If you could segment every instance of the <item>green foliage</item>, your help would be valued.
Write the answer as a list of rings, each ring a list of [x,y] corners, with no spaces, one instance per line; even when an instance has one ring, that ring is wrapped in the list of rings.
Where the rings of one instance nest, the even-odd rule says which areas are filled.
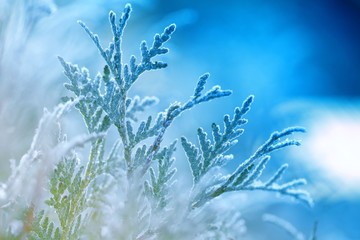
[[[51,239],[58,240],[62,239],[61,236],[59,228],[55,228],[54,223],[49,221],[49,217],[48,217],[44,215],[44,211],[40,211],[36,217],[34,221],[32,231],[30,234],[29,239],[32,240],[46,240]]]
[[[53,207],[58,217],[63,237],[62,239],[77,239],[78,237],[82,215],[81,214],[86,207],[86,200],[85,191],[87,186],[89,185],[88,180],[82,177],[84,169],[82,166],[76,171],[76,165],[77,159],[66,159],[58,164],[50,181],[50,192],[52,195],[50,199],[45,202],[51,207]]]

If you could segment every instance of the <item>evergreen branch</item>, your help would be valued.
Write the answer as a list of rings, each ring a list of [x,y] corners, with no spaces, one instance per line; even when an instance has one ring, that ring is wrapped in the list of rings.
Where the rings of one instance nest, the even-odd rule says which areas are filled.
[[[288,167],[288,164],[283,164],[271,178],[265,183],[264,184],[265,187],[269,187],[270,186],[279,180],[282,176],[285,171]]]
[[[113,41],[115,52],[114,50],[113,55],[109,56],[109,57],[113,59],[112,61],[112,65],[114,69],[113,73],[117,83],[119,87],[123,88],[122,67],[122,52],[121,47],[123,31],[130,16],[131,11],[131,7],[128,3],[125,7],[121,17],[117,26],[116,21],[116,15],[112,10],[109,14],[109,20],[111,27],[113,35]]]
[[[98,35],[93,33],[86,25],[85,23],[79,20],[78,23],[85,31],[94,43],[100,53],[100,54],[104,59],[112,71],[112,72],[116,72],[115,71],[112,61],[111,63],[111,56],[108,55],[101,45]]]
[[[60,231],[58,227],[55,228],[54,223],[50,221],[48,217],[46,216],[44,211],[40,211],[35,218],[34,222],[33,223],[32,230],[29,235],[29,239],[32,240],[49,240],[47,239],[61,240],[61,235]]]
[[[167,48],[162,48],[163,44],[169,40],[174,32],[176,28],[175,24],[172,24],[165,28],[162,34],[157,34],[154,36],[154,40],[151,48],[149,49],[146,42],[144,41],[140,44],[141,58],[141,62],[138,64],[136,64],[136,56],[131,56],[129,65],[125,65],[124,68],[125,90],[128,91],[141,74],[147,71],[161,69],[167,67],[167,64],[160,61],[151,61],[155,56],[165,54],[169,51]]]
[[[294,127],[292,128],[288,128],[280,132],[274,132],[270,137],[263,145],[259,147],[255,153],[248,159],[246,160],[241,164],[239,166],[224,185],[226,187],[232,184],[236,177],[244,171],[249,165],[253,164],[256,160],[265,155],[269,154],[274,151],[289,146],[298,146],[300,145],[300,141],[286,139],[280,142],[280,138],[290,135],[297,132],[304,132],[306,131],[302,128],[298,127]]]
[[[143,112],[149,107],[158,103],[158,98],[154,97],[147,97],[143,98],[140,102],[140,97],[136,96],[133,98],[128,98],[127,102],[126,113],[126,117],[129,118],[134,121],[138,121],[138,120],[135,115],[135,114],[139,112]]]
[[[125,176],[127,181],[121,188],[125,190],[123,216],[126,221],[121,222],[127,230],[115,237],[124,238],[141,239],[172,238],[171,234],[160,236],[166,227],[166,221],[171,218],[164,212],[171,211],[168,207],[172,198],[171,191],[175,172],[173,154],[175,150],[175,142],[168,147],[161,147],[166,132],[176,118],[186,111],[201,103],[230,95],[232,90],[224,90],[219,86],[214,86],[205,92],[205,86],[210,76],[207,72],[199,77],[192,96],[184,103],[174,102],[164,111],[159,114],[154,122],[150,115],[146,120],[139,121],[136,115],[159,101],[154,97],[128,97],[129,90],[142,74],[147,71],[165,68],[168,64],[153,59],[158,56],[165,54],[170,50],[163,46],[172,36],[176,28],[175,23],[166,27],[161,34],[155,34],[153,42],[149,46],[144,40],[140,45],[140,62],[132,54],[128,63],[122,63],[122,38],[125,27],[130,17],[131,6],[127,4],[118,22],[114,12],[108,13],[113,39],[105,50],[101,45],[99,39],[84,23],[78,22],[95,44],[106,63],[102,73],[91,78],[88,70],[64,61],[59,57],[60,62],[69,81],[65,86],[77,99],[76,107],[82,115],[90,135],[80,140],[80,144],[91,141],[90,155],[86,166],[81,166],[72,158],[72,162],[65,160],[59,164],[51,180],[51,197],[47,204],[55,208],[60,224],[61,239],[76,237],[88,220],[85,215],[86,210],[90,211],[87,194],[99,194],[102,185],[105,181],[99,180],[100,175],[105,174],[113,176],[115,180]],[[244,130],[242,126],[248,122],[243,116],[250,110],[254,97],[250,95],[239,108],[235,108],[233,116],[225,115],[223,119],[223,127],[215,123],[211,124],[211,133],[207,133],[201,128],[197,129],[198,147],[184,137],[180,140],[188,159],[193,179],[193,185],[187,205],[188,209],[183,220],[189,220],[191,210],[201,207],[224,193],[232,191],[257,190],[276,192],[296,199],[311,205],[312,201],[308,193],[298,189],[307,182],[303,179],[296,179],[283,183],[279,183],[288,165],[283,165],[267,182],[262,182],[260,179],[272,152],[290,146],[300,146],[300,141],[286,138],[292,134],[305,131],[304,129],[296,127],[273,133],[267,141],[252,155],[238,166],[231,174],[225,175],[219,170],[234,157],[228,152],[238,141]],[[112,124],[116,127],[120,138],[109,155],[105,159],[105,134]],[[79,145],[75,140],[66,150],[68,154],[72,147]],[[216,230],[219,225],[209,224]],[[157,169],[151,165],[157,161]],[[196,239],[202,234],[188,238]],[[63,100],[73,100],[71,96]],[[153,142],[149,145],[145,144],[149,141]],[[42,231],[47,231],[45,227]]]
[[[201,177],[207,173],[211,168],[224,165],[234,157],[231,155],[226,155],[226,152],[237,143],[237,138],[245,131],[239,127],[248,122],[242,116],[248,112],[253,101],[254,96],[249,96],[244,102],[241,108],[235,108],[233,118],[231,121],[229,115],[224,115],[224,130],[222,134],[219,125],[212,123],[212,134],[213,138],[212,141],[208,138],[207,133],[201,128],[198,129],[198,137],[200,149],[188,142],[186,138],[182,137],[181,141],[188,158],[193,176],[194,184],[195,185],[200,181]],[[200,89],[203,89],[204,82],[208,77],[208,75],[203,75],[207,77],[201,77],[195,91],[196,98],[200,98],[201,94]]]
[[[296,189],[307,182],[303,179],[297,179],[280,185],[276,183],[281,177],[288,165],[284,165],[265,183],[259,180],[266,165],[270,159],[269,153],[290,146],[300,146],[300,140],[281,139],[294,133],[306,131],[302,128],[298,127],[284,129],[282,132],[274,132],[266,142],[261,146],[257,150],[252,156],[239,165],[237,169],[229,176],[221,177],[218,178],[223,180],[213,184],[203,186],[204,189],[193,193],[193,200],[190,209],[197,208],[226,192],[248,190],[259,190],[277,192],[283,195],[290,196],[310,206],[312,205],[312,200],[307,192]],[[194,188],[198,185],[202,177],[211,169],[217,166],[221,166],[228,161],[232,159],[232,155],[224,155],[224,153],[237,143],[237,139],[244,131],[238,127],[248,122],[242,116],[250,110],[250,106],[253,100],[253,96],[249,96],[244,102],[241,108],[236,108],[234,112],[234,116],[231,121],[229,115],[224,115],[224,131],[222,134],[219,126],[215,124],[212,125],[213,144],[202,128],[198,129],[198,136],[200,149],[190,143],[183,136],[182,144],[189,161],[194,181]]]
[[[197,98],[193,96],[186,102],[182,104],[178,102],[172,103],[164,113],[163,112],[164,119],[156,137],[153,143],[148,150],[150,150],[145,162],[144,166],[141,172],[141,175],[144,175],[149,167],[150,167],[151,161],[156,153],[157,153],[161,143],[164,135],[167,129],[171,124],[174,120],[176,118],[181,115],[181,113],[192,108],[197,105],[203,102],[207,102],[212,100],[218,98],[231,95],[232,91],[230,90],[221,90],[221,88],[216,86],[211,89],[213,90],[208,91],[204,96]],[[200,78],[197,85],[202,85],[199,82],[203,81],[201,77]],[[198,94],[201,96],[201,90]]]

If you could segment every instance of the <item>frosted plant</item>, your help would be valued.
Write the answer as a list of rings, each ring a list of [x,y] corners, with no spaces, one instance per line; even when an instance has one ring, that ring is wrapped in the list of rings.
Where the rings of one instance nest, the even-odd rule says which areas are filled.
[[[175,180],[177,170],[174,166],[174,154],[178,144],[176,140],[167,146],[162,139],[175,119],[198,104],[231,95],[232,91],[216,86],[204,91],[210,75],[206,73],[199,78],[192,95],[187,101],[171,103],[168,108],[158,114],[155,120],[150,115],[144,120],[139,120],[138,113],[144,112],[158,102],[157,97],[146,97],[130,96],[129,91],[144,72],[165,68],[167,64],[155,59],[169,51],[164,45],[170,39],[176,28],[174,24],[168,25],[161,34],[156,34],[150,46],[144,40],[140,45],[140,61],[133,55],[128,63],[123,63],[122,44],[122,36],[131,12],[131,5],[126,5],[121,17],[117,20],[115,13],[110,11],[109,20],[113,38],[106,49],[100,42],[99,37],[90,30],[84,22],[78,22],[96,46],[105,62],[102,72],[92,77],[87,69],[70,63],[59,57],[60,62],[69,81],[65,86],[73,95],[63,98],[64,103],[55,109],[54,113],[45,113],[29,151],[20,161],[7,182],[1,185],[0,196],[4,202],[2,211],[4,215],[8,215],[9,207],[19,205],[25,182],[29,177],[28,169],[39,169],[32,176],[35,182],[48,182],[46,201],[41,205],[35,194],[23,207],[27,213],[18,218],[16,232],[13,225],[2,224],[2,238],[15,239],[169,239],[230,239],[239,238],[245,231],[244,221],[237,210],[223,209],[214,204],[221,195],[232,192],[260,190],[275,192],[295,199],[308,205],[313,205],[309,194],[298,188],[307,182],[303,179],[297,179],[283,183],[280,180],[288,165],[282,165],[269,180],[262,180],[261,176],[270,159],[271,153],[282,148],[301,145],[299,141],[290,138],[291,134],[305,132],[301,127],[295,127],[276,132],[247,159],[239,163],[238,167],[230,174],[225,174],[224,166],[230,161],[238,161],[228,151],[237,144],[237,139],[244,133],[243,125],[248,122],[244,117],[249,110],[255,97],[249,96],[240,107],[235,108],[233,116],[225,115],[222,127],[214,122],[211,127],[211,137],[200,127],[197,132],[199,148],[182,136],[180,142],[185,152],[193,178],[193,185],[185,193],[186,197],[180,198],[176,191],[179,187]],[[51,145],[37,144],[40,138],[49,136],[42,129],[47,127],[47,119],[59,119],[63,112],[71,106],[75,107],[82,115],[88,134],[68,141],[61,132],[57,132],[57,141]],[[82,159],[75,149],[89,142],[90,151],[87,160]],[[119,139],[113,144],[107,134],[115,128]]]
[[[100,134],[94,134],[79,136],[68,141],[65,135],[62,134],[59,122],[60,119],[76,102],[68,102],[58,106],[51,112],[45,109],[42,119],[40,121],[29,150],[22,157],[17,164],[15,160],[11,160],[11,168],[12,172],[7,181],[0,186],[0,203],[1,215],[4,222],[8,222],[10,225],[1,230],[6,232],[8,239],[12,235],[17,235],[22,236],[26,234],[30,231],[34,209],[42,204],[38,202],[44,198],[43,188],[46,187],[49,173],[53,171],[54,165],[58,163],[64,156],[72,155],[74,150],[79,147],[83,147],[86,143],[103,136]],[[23,211],[26,212],[16,217],[17,211]],[[22,222],[18,218],[24,218]],[[19,227],[13,227],[14,224]]]

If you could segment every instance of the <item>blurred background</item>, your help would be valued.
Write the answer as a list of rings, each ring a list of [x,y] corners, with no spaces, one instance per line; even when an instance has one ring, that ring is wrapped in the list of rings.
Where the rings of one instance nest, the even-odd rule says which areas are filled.
[[[171,139],[185,135],[195,143],[196,129],[201,126],[208,130],[213,122],[221,123],[223,114],[231,113],[250,94],[255,94],[255,102],[248,116],[249,121],[244,135],[232,152],[236,157],[228,167],[229,172],[255,151],[273,131],[294,125],[306,126],[307,133],[296,137],[303,140],[303,146],[275,153],[266,171],[270,174],[285,161],[289,163],[288,177],[306,177],[309,183],[307,188],[316,202],[312,209],[285,198],[273,198],[272,194],[262,193],[253,193],[241,198],[238,203],[248,229],[247,239],[267,239],[269,233],[277,239],[290,239],[284,231],[260,220],[263,213],[270,213],[288,220],[309,237],[314,221],[319,221],[318,239],[351,240],[360,239],[360,0],[276,0],[272,1],[218,0],[132,0],[133,12],[124,36],[124,53],[126,61],[135,52],[139,57],[139,42],[144,39],[150,43],[154,34],[173,22],[177,24],[177,30],[172,39],[167,45],[172,51],[160,59],[169,63],[168,69],[146,74],[133,89],[133,93],[141,96],[155,95],[160,98],[159,111],[165,108],[173,101],[186,101],[191,94],[199,76],[207,71],[212,74],[207,86],[220,85],[225,89],[233,89],[233,96],[199,106],[195,111],[184,114],[174,125],[167,137]],[[56,57],[60,55],[66,60],[89,68],[92,75],[101,70],[104,64],[92,43],[76,22],[80,18],[95,32],[99,34],[104,47],[111,38],[107,17],[110,9],[120,13],[127,1],[117,0],[0,0],[0,123],[1,181],[8,175],[8,159],[18,159],[28,148],[44,107],[53,108],[66,93],[62,85],[66,81]],[[183,154],[179,153],[178,168],[187,168]],[[65,123],[70,131],[86,131],[73,126],[72,120]],[[230,201],[237,201],[233,195]]]

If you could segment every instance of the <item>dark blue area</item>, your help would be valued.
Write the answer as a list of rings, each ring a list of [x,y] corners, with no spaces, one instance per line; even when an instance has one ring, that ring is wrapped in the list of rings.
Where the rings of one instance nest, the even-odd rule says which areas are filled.
[[[258,88],[254,93],[258,92],[269,97],[280,98],[311,96],[360,96],[360,6],[356,1],[324,0],[314,2],[309,0],[285,1],[267,1],[263,0],[247,1],[192,1],[188,0],[178,1],[155,1],[154,13],[159,17],[183,9],[192,9],[197,15],[197,21],[190,25],[179,29],[174,40],[184,55],[191,56],[211,65],[211,72],[216,74],[218,78],[227,81],[231,81],[231,86],[244,89],[254,88],[254,82]],[[181,18],[173,20],[181,25]]]

